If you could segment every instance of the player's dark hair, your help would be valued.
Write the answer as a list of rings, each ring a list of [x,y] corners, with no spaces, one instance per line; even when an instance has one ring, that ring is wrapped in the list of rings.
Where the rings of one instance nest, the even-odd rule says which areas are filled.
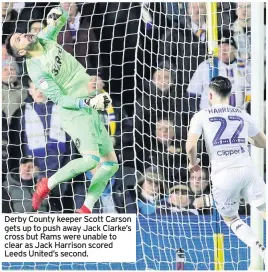
[[[232,85],[229,79],[225,77],[219,76],[212,78],[209,85],[209,88],[213,89],[218,95],[224,98],[228,97],[231,91],[232,87]]]
[[[13,57],[18,57],[17,50],[12,47],[10,41],[11,41],[11,37],[12,37],[14,33],[13,33],[11,34],[7,37],[7,38],[5,42],[6,49],[8,54]]]

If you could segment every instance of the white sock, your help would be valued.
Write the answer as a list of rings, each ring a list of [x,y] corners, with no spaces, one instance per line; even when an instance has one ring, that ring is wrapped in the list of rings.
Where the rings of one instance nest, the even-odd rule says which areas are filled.
[[[54,178],[53,180],[53,176],[51,176],[48,180],[48,188],[51,190],[59,184],[58,180]]]
[[[245,222],[238,218],[229,223],[229,225],[237,237],[242,241],[249,247],[254,248],[259,255],[265,260],[265,250],[264,246],[260,244],[260,243],[256,237],[251,227],[246,224]]]
[[[92,211],[94,205],[96,201],[96,198],[94,196],[87,194],[85,198],[84,204],[86,207]]]

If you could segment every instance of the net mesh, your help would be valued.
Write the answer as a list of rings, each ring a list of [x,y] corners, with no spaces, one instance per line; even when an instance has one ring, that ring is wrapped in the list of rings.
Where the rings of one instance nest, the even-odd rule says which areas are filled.
[[[214,234],[224,233],[225,270],[246,270],[250,259],[248,248],[231,233],[214,208],[210,192],[209,165],[208,157],[202,138],[198,144],[198,155],[201,159],[202,172],[192,177],[187,171],[187,160],[185,148],[188,127],[193,114],[205,105],[205,92],[210,78],[207,48],[207,15],[205,3],[78,3],[74,4],[62,3],[63,8],[68,9],[71,18],[58,36],[58,42],[82,64],[90,75],[98,75],[104,83],[104,90],[110,93],[113,99],[113,107],[101,115],[113,140],[121,168],[110,182],[94,209],[95,213],[137,213],[137,263],[80,263],[75,261],[68,263],[3,263],[3,270],[19,269],[68,270],[176,270],[176,250],[183,248],[186,257],[185,268],[189,270],[211,270],[215,268]],[[44,102],[42,95],[34,93],[34,86],[28,81],[24,60],[10,58],[2,45],[3,73],[2,87],[3,157],[3,212],[32,212],[30,203],[35,184],[23,182],[43,175],[50,176],[69,161],[79,156],[74,144],[60,127],[56,106],[49,102]],[[222,50],[219,59],[219,74],[230,78],[234,86],[232,91],[233,103],[241,107],[249,108],[250,94],[250,4],[245,3],[237,9],[236,3],[226,2],[217,5],[219,40],[233,46]],[[2,8],[3,20],[3,40],[12,32],[38,32],[46,23],[45,19],[53,3],[35,3],[16,4],[4,3]],[[87,173],[57,187],[39,212],[62,213],[73,212],[83,204],[86,189],[93,174]],[[240,211],[241,217],[249,222],[248,209],[245,203],[241,202]],[[38,169],[33,168],[22,159],[31,161],[32,157]],[[223,58],[233,58],[228,66],[222,65]],[[21,164],[28,167],[23,170]],[[28,122],[26,116],[31,116]]]

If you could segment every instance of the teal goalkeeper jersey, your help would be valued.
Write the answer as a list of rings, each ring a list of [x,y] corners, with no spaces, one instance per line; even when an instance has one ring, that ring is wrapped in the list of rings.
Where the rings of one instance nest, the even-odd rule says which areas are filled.
[[[86,72],[84,67],[70,54],[67,52],[56,42],[58,34],[67,21],[68,17],[68,13],[63,10],[63,13],[56,22],[55,26],[48,26],[38,34],[39,41],[45,50],[44,54],[41,56],[26,59],[27,70],[29,75],[36,87],[42,90],[45,96],[61,107],[67,109],[79,109],[79,103],[81,99],[89,96],[88,83],[90,82],[91,78]]]

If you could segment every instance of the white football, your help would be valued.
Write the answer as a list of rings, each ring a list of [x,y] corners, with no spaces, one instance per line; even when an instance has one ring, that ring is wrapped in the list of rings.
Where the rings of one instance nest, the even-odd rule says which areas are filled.
[[[62,9],[58,7],[55,7],[51,9],[47,16],[47,24],[50,25],[55,25],[57,20],[62,14]]]

